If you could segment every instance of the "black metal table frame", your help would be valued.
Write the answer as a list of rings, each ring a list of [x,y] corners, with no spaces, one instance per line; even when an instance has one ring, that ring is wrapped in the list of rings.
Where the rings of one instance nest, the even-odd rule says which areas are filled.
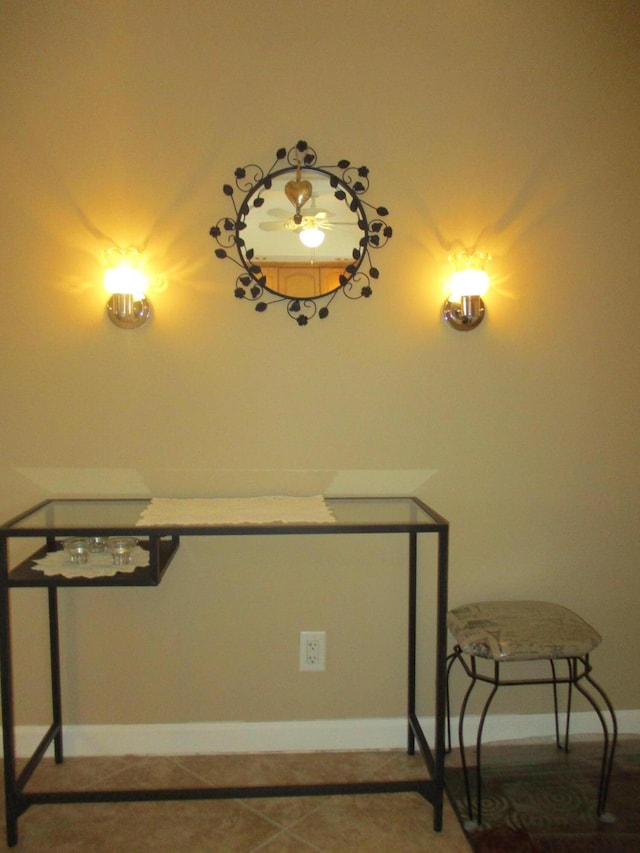
[[[103,526],[22,528],[13,526],[33,513],[57,501],[44,501],[0,526],[0,680],[3,731],[6,831],[8,846],[15,846],[18,841],[18,819],[31,805],[76,802],[90,802],[252,798],[263,797],[417,792],[433,805],[433,830],[442,830],[445,755],[448,555],[449,525],[445,519],[417,498],[330,498],[328,504],[339,505],[340,501],[410,501],[429,517],[428,521],[312,524],[252,524],[234,525],[127,527],[108,528]],[[157,585],[178,548],[180,536],[249,535],[298,535],[323,534],[347,534],[405,533],[409,538],[407,753],[414,754],[417,745],[430,774],[429,779],[283,785],[172,789],[25,791],[25,787],[48,749],[53,744],[55,763],[63,762],[63,730],[57,590],[62,587]],[[52,722],[20,774],[16,773],[15,728],[10,603],[11,588],[47,588],[48,606]],[[60,547],[59,537],[75,535],[112,535],[116,534],[148,537],[149,569],[142,579],[139,572],[100,579],[69,579],[58,576],[45,576],[32,570],[32,560]],[[437,534],[437,561],[434,743],[432,751],[416,713],[417,580],[418,537],[420,533]],[[10,569],[8,541],[15,537],[45,537],[47,544],[14,569]]]

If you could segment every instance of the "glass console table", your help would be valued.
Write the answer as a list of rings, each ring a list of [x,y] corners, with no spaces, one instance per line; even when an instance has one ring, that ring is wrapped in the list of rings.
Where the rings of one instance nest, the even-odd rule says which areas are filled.
[[[326,498],[326,502],[336,521],[329,523],[166,524],[141,527],[137,522],[150,501],[146,499],[55,499],[42,502],[0,526],[0,681],[2,708],[7,843],[12,847],[18,842],[18,819],[30,806],[47,803],[240,798],[304,795],[320,795],[416,791],[433,805],[435,831],[442,829],[444,785],[445,723],[445,668],[447,637],[448,521],[415,497],[375,498]],[[397,533],[408,538],[408,638],[407,751],[413,755],[417,745],[431,776],[427,779],[224,788],[64,791],[31,792],[24,789],[48,749],[52,746],[56,763],[63,762],[63,731],[57,596],[59,588],[107,586],[158,586],[177,550],[182,536],[348,534],[364,534]],[[52,721],[38,747],[19,774],[16,769],[14,704],[10,608],[11,590],[21,588],[46,588],[48,600]],[[149,554],[148,565],[107,577],[87,578],[44,574],[36,569],[34,561],[62,548],[62,539],[73,536],[115,536],[134,536]],[[432,673],[435,681],[435,734],[433,748],[428,743],[416,713],[417,578],[418,537],[424,533],[437,536],[437,563],[433,577],[437,613]],[[26,537],[45,541],[29,557],[13,566],[9,552],[10,539]]]

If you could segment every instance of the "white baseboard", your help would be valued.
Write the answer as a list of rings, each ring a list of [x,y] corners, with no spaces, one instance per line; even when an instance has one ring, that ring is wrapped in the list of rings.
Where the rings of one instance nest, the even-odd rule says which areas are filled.
[[[401,748],[406,742],[406,723],[401,719],[372,719],[356,720],[335,720],[266,722],[221,722],[172,724],[79,726],[69,725],[64,727],[64,751],[67,756],[123,755],[127,754],[154,755],[218,754],[272,752],[288,752]],[[36,726],[17,727],[16,736],[16,751],[19,756],[29,756],[43,735],[43,730]]]
[[[536,738],[555,739],[555,726],[553,714],[507,715],[487,715],[483,731],[482,743],[513,741]],[[602,734],[602,729],[596,715],[589,711],[571,713],[570,735],[592,735],[596,738]],[[640,710],[616,711],[619,735],[640,735]],[[469,714],[465,720],[465,744],[472,745],[475,741],[479,717]],[[451,737],[453,747],[458,746],[458,718],[451,718]],[[560,714],[560,731],[564,732],[565,714]]]
[[[240,722],[223,722],[149,725],[69,725],[64,728],[64,751],[66,756],[143,755],[170,755],[277,752],[331,751],[379,749],[404,749],[407,742],[407,723],[401,718],[298,721],[246,723]],[[542,737],[553,737],[554,727],[552,714],[494,715],[487,718],[483,734],[483,743]],[[19,726],[16,731],[16,750],[19,757],[30,757],[46,730],[36,726]],[[597,718],[593,713],[586,711],[572,714],[571,733],[599,735],[601,731]],[[620,734],[640,735],[640,710],[617,712]],[[433,718],[421,719],[429,743],[433,744]],[[468,743],[473,742],[478,719],[470,714],[467,719],[469,726]],[[452,741],[457,746],[457,718],[452,718]]]

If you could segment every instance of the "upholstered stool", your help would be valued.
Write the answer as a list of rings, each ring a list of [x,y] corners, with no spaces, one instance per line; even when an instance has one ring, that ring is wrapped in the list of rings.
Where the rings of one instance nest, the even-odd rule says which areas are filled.
[[[561,749],[568,750],[572,686],[576,688],[589,702],[598,716],[604,735],[604,742],[597,801],[597,815],[602,821],[614,820],[605,810],[617,735],[617,723],[614,710],[606,694],[591,676],[590,652],[600,644],[601,636],[574,612],[564,607],[544,601],[491,601],[469,604],[453,609],[447,615],[448,628],[455,640],[454,650],[448,658],[447,681],[447,721],[450,722],[449,675],[453,664],[458,660],[471,680],[462,703],[459,719],[459,742],[469,816],[467,827],[472,828],[481,823],[482,815],[481,783],[481,740],[485,718],[498,687],[509,685],[551,684],[553,688],[556,744]],[[472,690],[478,681],[488,683],[492,688],[480,715],[476,741],[476,817],[474,821],[469,773],[465,755],[463,732],[464,716]],[[501,664],[517,661],[541,661],[550,661],[551,677],[524,679],[504,679]],[[557,684],[568,684],[568,693],[564,742],[559,736]],[[477,659],[487,659],[494,663],[487,673],[480,673]],[[558,675],[555,661],[566,660],[567,675]],[[448,726],[450,749],[451,738]]]

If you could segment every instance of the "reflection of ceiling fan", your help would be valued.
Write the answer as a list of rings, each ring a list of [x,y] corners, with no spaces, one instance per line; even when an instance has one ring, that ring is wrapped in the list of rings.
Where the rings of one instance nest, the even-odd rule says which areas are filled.
[[[324,210],[309,208],[308,211],[304,211],[299,223],[295,221],[295,217],[291,215],[289,210],[281,209],[274,209],[267,211],[269,216],[274,217],[274,221],[264,221],[259,223],[259,227],[263,230],[268,231],[288,230],[296,232],[312,229],[330,230],[338,226],[348,226],[354,224],[350,222],[332,222],[334,214]]]
[[[333,216],[326,211],[320,210],[314,210],[310,208],[308,212],[301,216],[299,222],[296,222],[294,216],[288,211],[284,209],[273,209],[268,211],[268,215],[274,217],[274,221],[266,221],[260,222],[259,227],[264,231],[290,230],[295,232],[306,229],[313,228],[319,228],[324,230],[328,230],[335,226],[328,220]]]

